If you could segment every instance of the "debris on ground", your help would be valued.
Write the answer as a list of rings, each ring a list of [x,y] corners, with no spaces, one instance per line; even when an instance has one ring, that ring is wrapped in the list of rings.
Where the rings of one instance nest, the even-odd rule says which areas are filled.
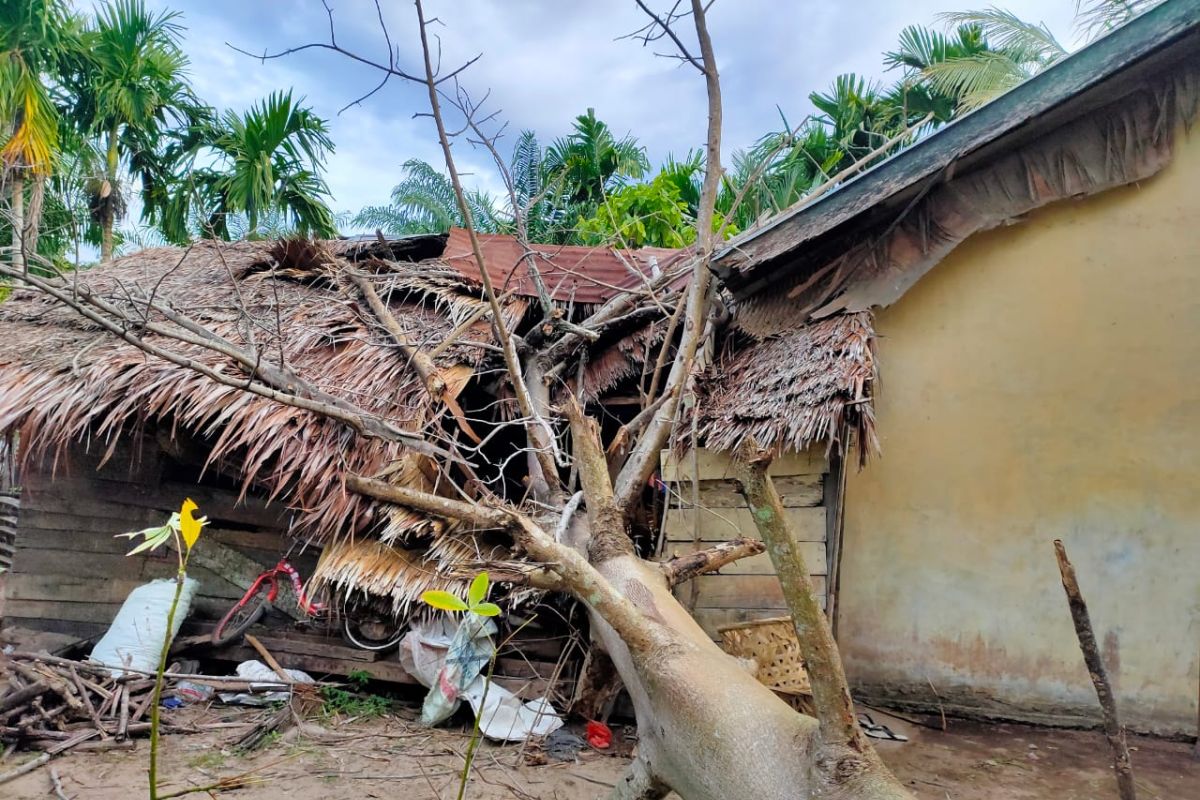
[[[468,613],[457,626],[441,619],[414,625],[400,642],[400,662],[404,669],[429,689],[422,710],[422,722],[431,727],[449,718],[466,699],[479,721],[479,727],[484,736],[497,741],[521,741],[551,733],[564,725],[561,716],[546,698],[538,698],[525,702],[483,674],[483,670],[496,653],[491,637],[496,633],[496,625],[488,618]]]
[[[156,680],[152,673],[124,668],[117,677],[107,665],[26,652],[0,653],[0,750],[17,749],[42,751],[33,768],[68,750],[132,750],[134,737],[149,735],[151,725],[148,719]],[[193,734],[211,729],[211,725],[183,724],[174,718],[175,709],[216,690],[247,694],[290,692],[294,687],[276,680],[208,676],[181,672],[177,664],[167,672],[163,696],[164,701],[160,727],[164,733]],[[10,772],[0,774],[0,782],[16,776]]]

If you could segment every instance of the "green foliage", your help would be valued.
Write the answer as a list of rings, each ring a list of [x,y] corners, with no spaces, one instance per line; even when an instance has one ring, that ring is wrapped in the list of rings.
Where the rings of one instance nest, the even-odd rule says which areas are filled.
[[[367,670],[353,670],[346,676],[349,683],[355,686],[358,691],[362,692],[372,679],[373,676]]]
[[[644,149],[632,135],[616,139],[607,125],[596,117],[594,109],[589,108],[586,113],[576,118],[573,132],[566,137],[556,140],[544,153],[543,168],[559,185],[558,193],[565,203],[600,203],[606,193],[631,180],[641,179],[649,170],[649,163]]]
[[[44,175],[51,171],[59,150],[59,112],[51,93],[52,82],[69,53],[77,49],[74,37],[76,24],[69,3],[64,0],[0,0],[0,159],[6,169],[18,165]]]
[[[403,164],[403,179],[391,191],[391,205],[366,207],[351,219],[351,224],[359,228],[378,230],[390,236],[446,232],[452,227],[463,227],[465,222],[449,178],[427,162],[417,159],[410,159]],[[508,223],[497,210],[495,201],[490,195],[479,191],[467,191],[465,195],[476,229],[481,232],[492,233],[504,230]]]
[[[668,175],[660,174],[648,183],[632,184],[618,189],[601,204],[591,218],[580,220],[577,227],[585,242],[593,244],[613,244],[623,247],[653,246],[675,248],[685,247],[694,241],[696,234],[687,203],[681,199],[680,187]]]
[[[243,113],[227,111],[218,119],[202,121],[192,146],[195,152],[206,154],[216,164],[192,170],[180,189],[159,212],[167,237],[182,240],[197,221],[204,236],[230,239],[230,220],[243,213],[247,221],[247,239],[260,234],[260,222],[277,213],[300,234],[330,237],[336,234],[333,215],[327,203],[330,191],[321,176],[327,156],[335,150],[326,122],[288,92],[275,92]]]
[[[323,701],[322,714],[327,717],[342,716],[365,718],[375,718],[383,716],[390,712],[392,703],[389,699],[378,695],[363,693],[333,686],[325,686],[320,689]]]
[[[448,612],[468,612],[487,617],[501,615],[501,609],[493,603],[485,602],[490,588],[488,572],[481,572],[473,580],[469,587],[466,601],[450,592],[439,590],[426,590],[421,596],[422,601],[436,609]]]

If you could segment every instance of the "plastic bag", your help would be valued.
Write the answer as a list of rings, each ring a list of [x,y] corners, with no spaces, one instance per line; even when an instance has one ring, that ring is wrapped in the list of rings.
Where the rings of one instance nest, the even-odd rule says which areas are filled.
[[[495,682],[489,685],[481,672],[495,651],[490,636],[497,630],[491,619],[468,614],[456,628],[452,620],[444,618],[429,623],[414,625],[401,642],[398,659],[405,670],[430,689],[422,709],[422,723],[432,726],[448,718],[466,699],[480,720],[480,730],[489,739],[516,741],[547,734],[561,727],[563,722],[551,704],[542,697],[525,703]]]
[[[187,615],[198,584],[194,579],[186,578],[183,586],[171,631],[167,631],[167,619],[176,589],[176,581],[172,579],[159,579],[138,587],[130,592],[108,630],[92,650],[90,660],[113,668],[113,676],[120,676],[128,669],[144,672],[156,671],[165,641],[174,639]]]
[[[224,703],[256,706],[267,705],[271,703],[288,699],[291,693],[291,689],[265,692],[219,692],[219,697]],[[281,678],[272,668],[258,660],[250,660],[237,664],[236,676],[252,684],[278,684]],[[304,671],[284,668],[284,673],[296,683],[314,683],[313,678]]]

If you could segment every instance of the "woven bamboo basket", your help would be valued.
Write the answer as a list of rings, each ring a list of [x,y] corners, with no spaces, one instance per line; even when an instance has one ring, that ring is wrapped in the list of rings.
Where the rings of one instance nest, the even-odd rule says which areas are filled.
[[[811,695],[811,685],[800,652],[791,617],[776,617],[718,627],[722,640],[722,648],[730,654],[740,658],[753,660],[757,668],[756,676],[760,682],[779,693],[789,695]]]

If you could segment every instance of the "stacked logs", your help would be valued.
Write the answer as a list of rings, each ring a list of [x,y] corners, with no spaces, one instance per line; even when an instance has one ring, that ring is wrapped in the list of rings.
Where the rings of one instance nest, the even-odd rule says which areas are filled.
[[[0,698],[0,740],[32,749],[48,749],[59,742],[73,738],[82,731],[90,731],[98,741],[124,741],[132,734],[148,731],[149,723],[142,721],[152,699],[154,679],[139,675],[112,678],[106,668],[81,662],[62,664],[48,663],[40,658],[14,655],[0,659],[0,677],[4,678],[7,690]]]
[[[155,678],[152,674],[128,672],[114,678],[110,668],[98,664],[33,653],[14,652],[9,654],[0,653],[0,750],[9,751],[18,748],[40,750],[49,756],[70,748],[87,749],[124,749],[133,747],[132,738],[150,733],[149,710],[153,701]],[[265,691],[286,688],[283,684],[250,683],[235,679],[167,672],[167,687],[182,679],[231,691]],[[212,727],[180,724],[173,720],[170,711],[163,711],[159,729],[166,733],[194,733]]]

